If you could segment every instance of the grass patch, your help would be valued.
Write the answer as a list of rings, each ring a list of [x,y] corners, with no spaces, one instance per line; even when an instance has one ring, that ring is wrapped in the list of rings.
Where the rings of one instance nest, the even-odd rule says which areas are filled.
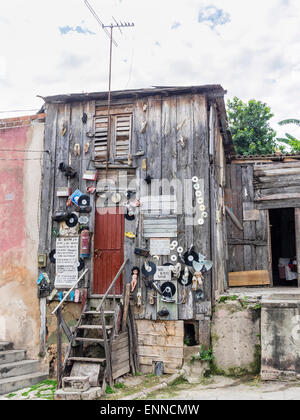
[[[15,393],[11,393],[6,396],[8,398],[12,398],[18,394]]]
[[[116,383],[114,386],[114,388],[119,389],[125,389],[126,387],[126,385],[120,382],[121,383]]]
[[[57,385],[57,381],[55,380],[46,380],[41,382],[36,385],[34,385],[27,391],[21,394],[23,397],[27,397],[30,393],[37,391],[37,392],[36,396],[39,398],[43,398],[51,400],[54,400],[54,395]],[[49,392],[48,394],[43,394],[41,393],[46,391],[50,391]]]
[[[108,394],[114,394],[115,392],[112,387],[108,385],[106,388],[105,393]]]

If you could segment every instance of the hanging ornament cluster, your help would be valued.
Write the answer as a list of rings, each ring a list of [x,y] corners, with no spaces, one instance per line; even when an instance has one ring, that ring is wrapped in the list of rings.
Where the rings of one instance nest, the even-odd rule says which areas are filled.
[[[193,188],[195,191],[196,201],[201,215],[199,219],[198,220],[198,225],[204,225],[205,221],[205,220],[208,216],[207,210],[205,204],[204,205],[204,200],[203,193],[202,193],[199,181],[199,178],[196,176],[195,175],[192,179],[193,184]]]

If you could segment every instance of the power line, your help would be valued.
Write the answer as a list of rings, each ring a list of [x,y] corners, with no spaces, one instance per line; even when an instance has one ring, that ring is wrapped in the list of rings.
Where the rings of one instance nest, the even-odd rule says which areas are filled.
[[[89,0],[84,0],[84,2],[97,21],[104,31],[109,38],[111,36],[108,30],[97,14],[88,1]],[[113,40],[112,41],[116,47],[117,46],[119,45]]]

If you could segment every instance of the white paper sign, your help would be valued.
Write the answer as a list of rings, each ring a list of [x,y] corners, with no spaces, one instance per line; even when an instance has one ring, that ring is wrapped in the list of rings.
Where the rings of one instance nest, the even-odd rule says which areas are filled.
[[[166,281],[170,281],[171,279],[171,271],[170,266],[157,266],[157,270],[155,274],[154,275],[154,280]]]
[[[68,238],[56,238],[56,252],[55,256],[56,262],[56,269],[55,288],[71,288],[78,279],[78,249],[79,237],[70,237]]]
[[[154,255],[161,256],[166,256],[170,255],[170,239],[155,239],[151,238],[150,241],[150,253],[153,257]]]

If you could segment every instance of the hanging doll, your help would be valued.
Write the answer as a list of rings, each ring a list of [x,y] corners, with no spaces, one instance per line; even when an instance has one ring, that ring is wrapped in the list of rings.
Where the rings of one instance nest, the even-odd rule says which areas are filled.
[[[198,289],[202,289],[203,285],[203,282],[204,278],[202,273],[200,272],[195,272],[192,281],[192,290],[195,291]]]
[[[137,284],[140,271],[141,270],[137,267],[133,267],[131,273],[132,278],[131,281],[131,291],[132,293],[135,289]]]

